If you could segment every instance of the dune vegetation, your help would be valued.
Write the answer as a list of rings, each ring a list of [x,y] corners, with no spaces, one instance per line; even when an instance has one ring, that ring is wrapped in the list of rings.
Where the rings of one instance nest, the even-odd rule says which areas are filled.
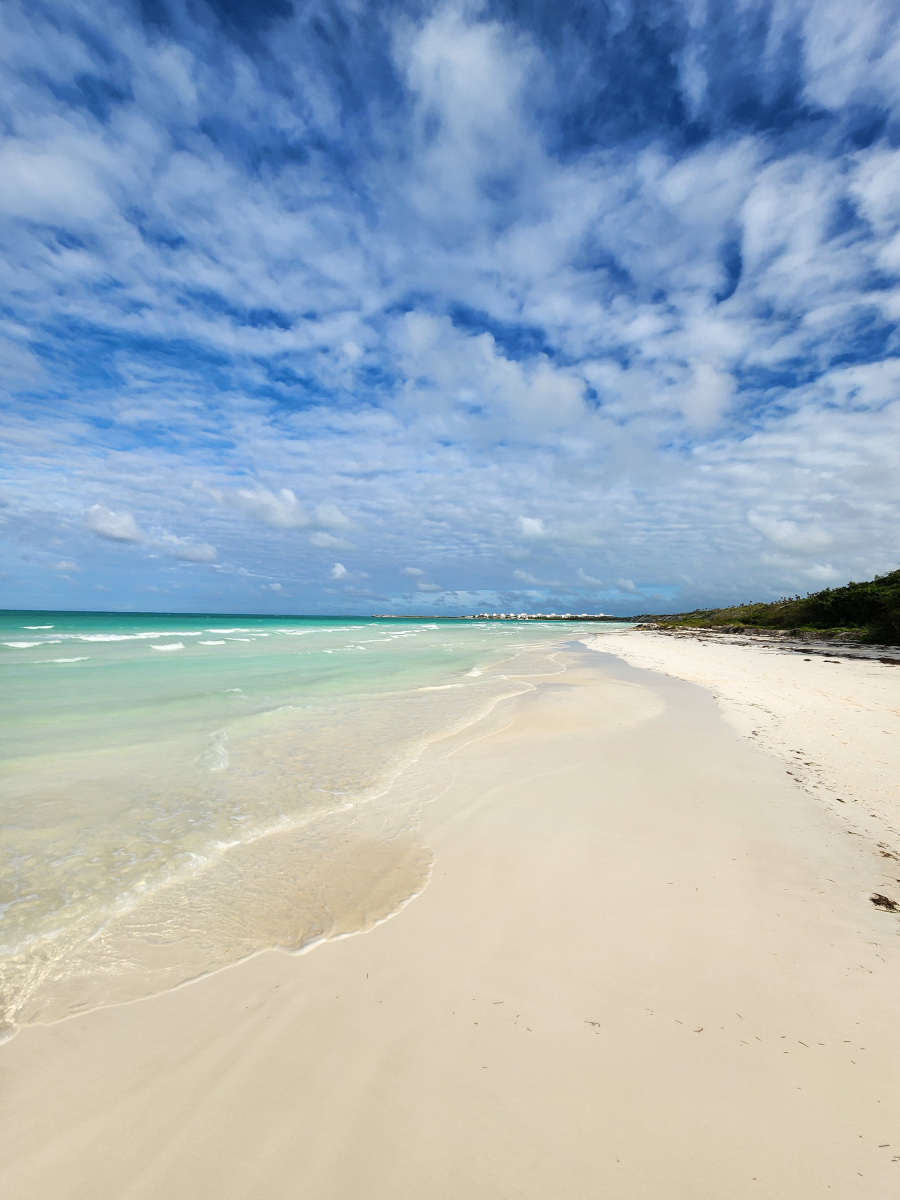
[[[795,596],[768,603],[749,603],[730,607],[667,615],[645,615],[640,619],[654,621],[665,627],[725,628],[730,631],[760,629],[816,633],[823,637],[900,645],[900,568],[865,582],[851,582],[841,587],[829,588],[803,596]]]

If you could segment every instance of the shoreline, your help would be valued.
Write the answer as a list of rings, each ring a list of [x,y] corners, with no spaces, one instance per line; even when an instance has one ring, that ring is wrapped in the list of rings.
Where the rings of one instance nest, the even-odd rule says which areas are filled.
[[[418,807],[417,762],[425,748],[474,723],[486,721],[498,700],[528,689],[527,674],[544,669],[555,643],[543,637],[533,644],[501,645],[501,654],[460,678],[457,671],[443,672],[432,687],[430,676],[372,695],[332,697],[328,727],[296,721],[292,704],[235,720],[182,755],[182,776],[162,781],[172,793],[187,779],[187,788],[221,790],[248,813],[263,811],[248,835],[236,823],[226,837],[195,847],[185,863],[118,896],[108,908],[85,913],[87,922],[58,925],[47,938],[25,938],[0,961],[0,1042],[34,1021],[49,1023],[75,1013],[164,992],[272,947],[293,951],[307,943],[366,928],[400,908],[408,895],[420,889],[429,868],[413,837],[406,837]],[[116,787],[121,757],[103,748],[109,778],[92,769],[79,779],[77,761],[52,766],[65,783],[57,788],[59,805],[89,815],[91,788],[120,795],[125,811],[136,799]],[[153,746],[131,761],[128,775],[160,783],[154,759],[171,759],[180,748],[175,740]],[[199,750],[199,775],[188,778],[183,769]],[[317,767],[324,787],[309,786],[300,797],[291,790],[304,781],[315,784]],[[266,813],[254,800],[268,792],[273,801]],[[287,814],[278,803],[278,788],[287,789]],[[387,870],[390,862],[403,862],[400,875]],[[373,742],[372,729],[377,718],[382,736]],[[35,884],[18,888],[27,895],[39,891]],[[349,742],[345,734],[349,722],[357,733]],[[48,847],[33,846],[33,862]]]
[[[848,837],[845,824],[734,723],[741,704],[675,678],[683,662],[650,671],[623,661],[655,653],[630,632],[592,638],[604,652],[629,642],[622,658],[566,646],[555,655],[566,671],[497,706],[496,719],[428,749],[422,768],[435,771],[434,798],[422,806],[417,837],[435,854],[429,884],[400,913],[362,935],[317,944],[315,955],[267,951],[170,992],[23,1030],[1,1048],[4,1193],[14,1200],[192,1197],[343,1200],[347,1197],[542,1200],[551,1195],[653,1200],[888,1196],[900,1178],[900,1147],[889,1146],[900,1112],[900,1040],[894,1014],[900,971],[897,918],[868,900],[886,861],[867,836]]]

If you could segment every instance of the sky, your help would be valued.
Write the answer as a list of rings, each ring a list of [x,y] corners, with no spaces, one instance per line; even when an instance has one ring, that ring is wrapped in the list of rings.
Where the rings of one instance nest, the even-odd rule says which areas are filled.
[[[4,0],[1,31],[0,264],[0,607],[278,613],[663,612],[799,594],[894,569],[900,561],[900,5],[879,0],[729,0],[405,2],[398,0]]]

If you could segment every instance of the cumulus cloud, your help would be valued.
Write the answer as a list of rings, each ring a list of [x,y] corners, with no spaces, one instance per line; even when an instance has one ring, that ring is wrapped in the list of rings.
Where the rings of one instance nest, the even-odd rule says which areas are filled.
[[[524,517],[520,516],[518,520],[519,529],[524,537],[537,539],[544,537],[546,533],[543,520],[539,518]]]
[[[460,596],[545,590],[626,576],[678,606],[782,594],[830,570],[829,582],[891,568],[900,557],[900,150],[900,25],[889,0],[865,0],[850,13],[836,0],[766,0],[758,6],[647,6],[386,4],[373,24],[365,6],[343,2],[235,10],[225,25],[209,10],[171,0],[170,19],[146,22],[139,7],[61,0],[49,9],[8,0],[2,66],[9,111],[0,165],[6,307],[0,321],[0,439],[15,452],[5,469],[4,535],[41,550],[40,563],[70,549],[127,604],[165,556],[203,564],[225,559],[235,607],[259,597],[259,580],[281,572],[315,612],[333,554],[351,551],[381,597],[398,587],[397,562],[424,562]],[[203,571],[183,571],[185,604],[208,605]],[[122,580],[114,542],[144,544]],[[39,566],[21,593],[47,603]],[[52,362],[54,389],[34,388]]]
[[[94,504],[85,513],[85,525],[90,531],[107,540],[122,542],[141,542],[144,536],[132,513],[124,511],[116,512],[101,504]]]
[[[805,569],[803,573],[810,579],[820,586],[834,582],[839,578],[839,574],[831,564],[816,564],[809,568]]]
[[[347,568],[342,564],[336,561],[330,571],[330,578],[336,580],[346,577],[348,574]]]
[[[343,529],[348,527],[349,521],[334,504],[322,504],[311,506],[302,504],[291,489],[284,487],[276,493],[258,484],[255,488],[240,488],[232,491],[219,489],[210,490],[210,494],[221,503],[230,504],[251,516],[273,527],[283,529]]]
[[[750,511],[747,517],[748,521],[766,540],[780,549],[803,556],[813,555],[833,545],[834,537],[829,532],[813,524],[802,524],[793,520],[768,517],[758,512]]]

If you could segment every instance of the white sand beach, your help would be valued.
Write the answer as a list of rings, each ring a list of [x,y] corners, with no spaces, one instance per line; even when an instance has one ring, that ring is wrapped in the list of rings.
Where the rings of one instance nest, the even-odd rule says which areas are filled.
[[[660,635],[631,632],[596,638],[596,649],[568,646],[557,657],[567,670],[496,710],[491,720],[432,748],[421,768],[434,771],[433,801],[423,807],[416,837],[435,856],[431,880],[397,915],[364,934],[330,942],[299,956],[270,951],[165,994],[22,1030],[0,1049],[0,1187],[8,1200],[534,1200],[714,1200],[894,1197],[900,1190],[900,916],[872,905],[873,893],[900,901],[900,866],[888,837],[899,825],[900,669],[876,663],[829,664],[767,649],[688,645]]]
[[[667,635],[630,629],[625,635],[613,633],[590,641],[596,649],[615,653],[634,666],[660,672],[701,685],[714,693],[725,720],[741,734],[754,739],[766,751],[784,761],[795,782],[832,809],[852,829],[900,857],[900,665],[844,656],[838,644],[832,654],[792,652],[777,644],[712,634]],[[900,652],[893,648],[886,657],[900,660]],[[896,883],[900,870],[888,875],[888,883]]]

